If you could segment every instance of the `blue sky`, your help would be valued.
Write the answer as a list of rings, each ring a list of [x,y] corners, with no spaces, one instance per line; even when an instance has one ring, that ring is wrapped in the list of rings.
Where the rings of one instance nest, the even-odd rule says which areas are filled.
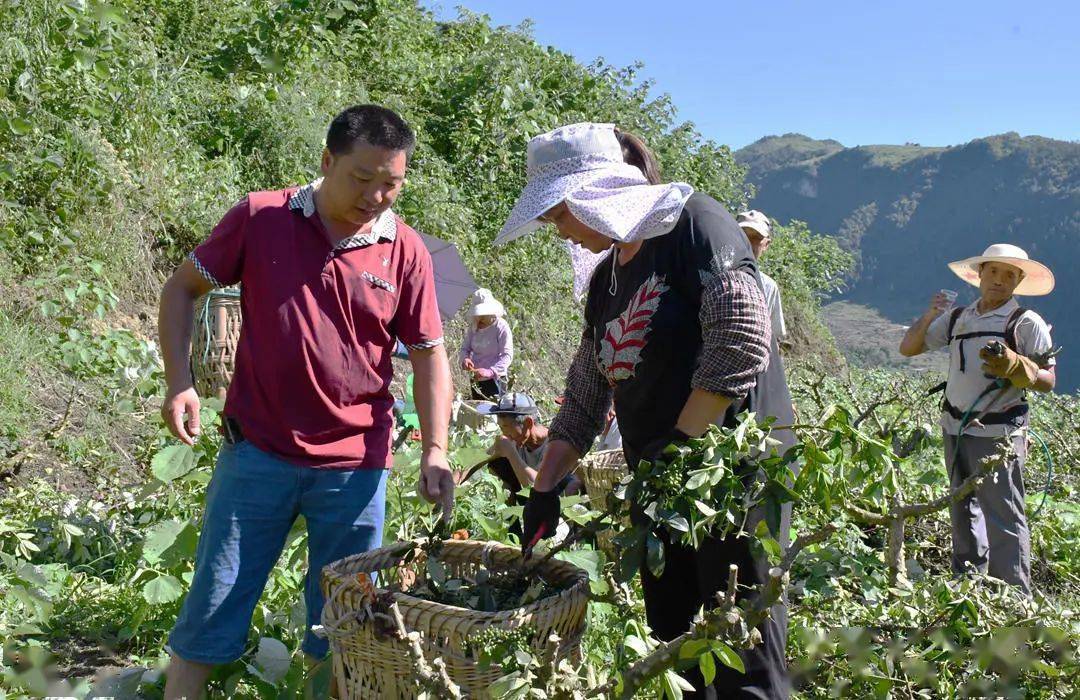
[[[739,148],[765,135],[798,132],[817,138],[834,138],[849,146],[913,142],[925,145],[949,145],[1007,131],[1080,141],[1080,4],[1077,0],[981,1],[779,0],[658,2],[654,0],[456,0],[448,2],[421,1],[441,18],[455,19],[458,5],[490,16],[495,24],[515,26],[526,18],[534,20],[534,38],[587,62],[599,56],[618,66],[643,61],[643,76],[656,80],[656,91],[670,93],[682,119],[693,121],[706,137]]]

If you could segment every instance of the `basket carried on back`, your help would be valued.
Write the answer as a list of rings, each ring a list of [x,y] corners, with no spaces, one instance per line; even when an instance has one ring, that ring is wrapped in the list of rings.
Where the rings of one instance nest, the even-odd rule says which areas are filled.
[[[628,472],[625,456],[621,448],[591,453],[582,459],[577,470],[582,477],[592,508],[598,510],[606,509],[608,496],[614,488]],[[614,554],[613,539],[616,533],[611,528],[597,533],[597,545],[610,556]]]
[[[392,593],[409,632],[420,632],[420,643],[427,659],[442,658],[451,679],[471,698],[487,698],[487,687],[506,673],[494,665],[482,670],[474,654],[466,650],[466,642],[475,635],[490,628],[515,629],[527,627],[535,631],[530,642],[534,653],[539,656],[552,632],[560,637],[558,656],[578,658],[581,639],[585,629],[588,594],[588,573],[570,563],[554,559],[543,564],[538,573],[546,582],[563,590],[558,593],[512,610],[497,612],[476,611],[418,598],[402,592]],[[427,565],[422,552],[412,562],[402,563],[407,551],[400,544],[341,559],[323,568],[321,583],[326,600],[321,621],[330,642],[333,668],[341,698],[415,698],[411,661],[405,641],[376,632],[377,623],[364,614],[365,588],[356,578],[362,572],[381,582],[410,580]],[[519,548],[492,542],[447,540],[439,557],[447,570],[447,576],[454,578],[475,574],[481,567],[493,572],[515,570],[522,560]]]
[[[234,287],[213,290],[198,300],[192,337],[191,366],[195,389],[200,396],[224,398],[234,370],[236,351],[242,323],[239,289]]]

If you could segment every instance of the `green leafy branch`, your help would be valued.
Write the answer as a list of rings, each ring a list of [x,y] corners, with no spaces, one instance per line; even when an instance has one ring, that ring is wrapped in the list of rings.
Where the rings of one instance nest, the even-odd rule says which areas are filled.
[[[760,424],[753,413],[743,413],[734,427],[726,428],[713,427],[701,437],[680,445],[670,445],[653,460],[642,460],[614,491],[622,515],[627,518],[636,509],[642,515],[633,526],[616,537],[616,543],[622,548],[621,578],[628,581],[644,562],[655,576],[663,573],[665,539],[697,549],[706,537],[722,538],[735,534],[750,534],[750,521],[756,509],[760,508],[771,537],[762,537],[762,545],[778,557],[782,506],[799,498],[789,485],[794,479],[791,463],[798,453],[778,454],[775,448],[781,443],[770,435],[770,423]]]

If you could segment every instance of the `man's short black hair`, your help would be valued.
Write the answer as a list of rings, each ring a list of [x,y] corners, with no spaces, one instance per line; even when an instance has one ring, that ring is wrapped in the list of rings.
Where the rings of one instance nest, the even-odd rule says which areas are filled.
[[[330,124],[326,138],[326,146],[332,155],[340,155],[349,152],[356,141],[362,141],[370,145],[396,151],[405,151],[410,158],[415,147],[415,135],[404,119],[392,110],[376,105],[367,104],[349,107],[336,116]]]

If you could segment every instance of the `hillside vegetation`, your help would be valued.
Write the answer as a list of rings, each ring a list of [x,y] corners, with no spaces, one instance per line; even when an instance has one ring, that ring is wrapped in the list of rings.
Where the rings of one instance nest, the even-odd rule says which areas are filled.
[[[563,122],[606,119],[639,133],[656,149],[668,178],[686,180],[734,209],[745,203],[748,190],[728,148],[703,139],[690,124],[677,122],[668,98],[651,99],[633,71],[597,63],[584,67],[565,54],[538,46],[525,32],[491,27],[484,18],[466,14],[456,23],[440,23],[414,4],[332,0],[316,3],[221,2],[210,11],[185,1],[134,2],[114,7],[98,1],[55,3],[33,0],[10,5],[0,58],[0,264],[6,334],[27,385],[7,388],[12,400],[0,405],[0,422],[15,433],[31,424],[46,425],[65,407],[47,376],[55,367],[84,379],[108,375],[127,388],[150,378],[153,307],[162,277],[207,233],[229,206],[248,192],[309,182],[316,174],[326,124],[343,106],[367,100],[386,104],[402,112],[417,130],[419,145],[398,210],[414,228],[456,242],[475,278],[505,301],[520,344],[530,350],[515,367],[516,387],[546,392],[559,391],[564,361],[579,339],[580,311],[570,295],[570,266],[561,242],[543,234],[497,250],[490,245],[523,183],[526,139]],[[813,321],[816,290],[832,287],[846,262],[826,248],[821,275],[814,255],[795,255],[774,270],[781,282],[790,282],[794,317],[806,317],[804,335],[824,332]],[[18,354],[32,337],[51,351]],[[122,361],[108,353],[116,345],[125,349]],[[135,393],[152,393],[153,381],[146,381]]]
[[[153,298],[161,275],[203,238],[227,207],[248,192],[307,182],[314,178],[329,118],[346,105],[372,100],[399,110],[416,128],[420,145],[398,211],[417,229],[455,241],[478,280],[503,296],[524,340],[534,340],[541,363],[563,355],[577,313],[568,293],[569,266],[545,262],[564,258],[560,243],[548,236],[493,251],[489,245],[523,182],[526,139],[561,123],[588,119],[613,121],[642,135],[659,153],[668,177],[687,180],[733,208],[746,201],[741,171],[725,147],[703,140],[690,124],[679,124],[667,99],[651,99],[632,71],[604,65],[580,66],[567,55],[538,46],[524,33],[492,28],[479,16],[444,25],[413,4],[334,0],[280,3],[227,1],[208,7],[185,1],[134,2],[114,7],[95,0],[57,3],[34,1],[6,5],[5,42],[0,49],[0,179],[4,203],[0,213],[0,252],[15,284],[25,279],[51,280],[65,264],[102,261],[101,282],[111,284],[123,307]]]
[[[943,378],[947,375],[949,364],[949,357],[946,349],[924,354],[911,358],[902,356],[899,352],[899,344],[908,327],[893,323],[871,308],[845,301],[836,301],[826,305],[822,310],[825,323],[835,338],[839,350],[849,363],[864,368],[888,368],[900,371],[934,371]]]
[[[482,15],[441,23],[415,3],[387,0],[126,0],[5,1],[0,36],[0,574],[0,697],[87,696],[96,679],[98,696],[160,698],[165,642],[191,578],[206,490],[219,446],[220,401],[205,401],[200,440],[190,449],[170,438],[157,415],[163,386],[153,323],[161,280],[245,192],[302,183],[314,178],[327,121],[345,105],[371,100],[398,109],[417,129],[419,146],[397,211],[417,229],[455,242],[478,280],[507,303],[518,351],[515,381],[547,401],[560,389],[571,349],[581,335],[580,307],[572,300],[569,258],[555,237],[543,234],[497,250],[489,246],[523,182],[526,139],[557,124],[606,119],[638,133],[658,151],[667,178],[686,180],[734,210],[745,205],[752,189],[728,147],[706,140],[630,69],[576,62],[564,53],[537,45],[526,28],[493,28]],[[818,312],[823,295],[842,289],[853,259],[813,224],[770,210],[783,225],[764,263],[783,288],[793,346],[788,372],[800,412],[800,443],[787,461],[773,457],[772,503],[795,499],[794,534],[822,533],[790,569],[789,657],[799,698],[993,696],[1067,698],[1077,686],[1080,514],[1075,502],[1080,411],[1071,396],[1040,400],[1035,420],[1058,467],[1048,482],[1045,458],[1029,462],[1029,509],[1043,508],[1033,525],[1034,601],[979,576],[957,580],[948,569],[948,515],[938,507],[917,518],[895,517],[901,505],[941,501],[948,489],[927,386],[937,378],[844,367]],[[492,690],[497,697],[567,698],[594,695],[654,650],[637,585],[610,586],[615,568],[634,571],[628,551],[613,561],[587,543],[559,555],[588,571],[592,595],[580,663],[549,674],[531,654],[496,640],[483,649],[507,675]],[[244,657],[214,671],[210,697],[293,698],[325,696],[328,666],[306,670],[301,652],[306,534],[298,523],[256,609]],[[418,448],[407,443],[397,454],[387,487],[386,543],[429,537],[436,517],[417,495]],[[477,538],[518,544],[509,527],[518,516],[496,478],[483,471],[459,493],[451,526]],[[738,661],[733,649],[753,638],[731,632],[685,651],[703,670]],[[486,454],[492,432],[454,429],[450,454],[454,468],[469,468]],[[671,669],[643,682],[641,697],[683,697]],[[759,528],[749,535],[776,558],[779,544]],[[563,512],[580,520],[602,504],[574,503]],[[709,472],[742,485],[723,461]],[[724,439],[749,451],[744,428]],[[711,488],[696,474],[695,489]]]
[[[1080,143],[1007,133],[948,148],[929,148],[916,145],[843,147],[835,141],[818,141],[796,134],[765,138],[737,152],[736,159],[748,169],[748,180],[757,187],[752,205],[781,220],[796,218],[806,221],[813,230],[835,236],[845,248],[858,256],[857,273],[844,298],[877,309],[895,323],[907,324],[925,308],[931,295],[941,287],[959,290],[961,302],[974,301],[976,291],[954,278],[945,263],[981,253],[990,243],[1014,242],[1056,271],[1058,286],[1051,296],[1027,299],[1021,302],[1040,312],[1054,327],[1055,342],[1068,349],[1080,345],[1080,326],[1072,323],[1071,300],[1080,292],[1080,281],[1069,272],[1080,238]],[[1080,384],[1080,373],[1065,353],[1059,368],[1059,389],[1073,392]]]

